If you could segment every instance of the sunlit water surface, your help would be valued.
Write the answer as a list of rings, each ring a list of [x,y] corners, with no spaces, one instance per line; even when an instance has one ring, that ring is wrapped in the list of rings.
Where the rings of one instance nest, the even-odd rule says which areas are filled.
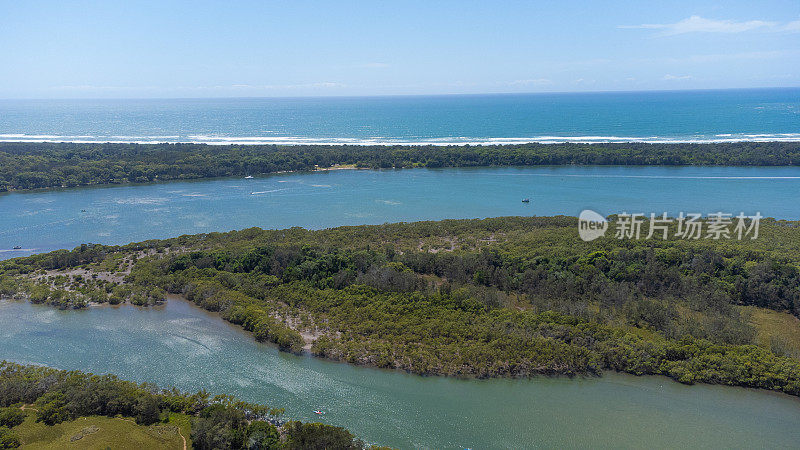
[[[1,357],[23,363],[44,364],[59,368],[114,373],[126,378],[189,390],[206,389],[213,393],[231,393],[247,400],[285,407],[288,417],[346,426],[365,440],[406,448],[459,449],[560,447],[719,448],[757,448],[796,447],[800,439],[800,400],[788,396],[739,388],[702,385],[686,386],[662,377],[639,377],[611,374],[598,378],[538,378],[527,380],[464,380],[436,377],[420,377],[397,372],[358,367],[278,352],[274,347],[255,342],[250,335],[183,300],[172,299],[163,307],[146,309],[133,307],[95,307],[80,311],[62,311],[20,302],[0,301]],[[325,411],[324,417],[312,414],[317,408]]]
[[[707,214],[717,212],[755,214],[787,219],[800,219],[800,167],[665,167],[563,166],[456,169],[362,170],[341,170],[325,172],[280,174],[251,179],[233,178],[43,191],[6,193],[0,196],[0,259],[91,243],[124,244],[148,239],[173,237],[183,234],[240,229],[254,226],[277,229],[298,226],[316,229],[343,225],[376,224],[388,222],[525,215],[578,215],[582,209],[590,208],[604,215],[623,212],[662,213],[689,212]]]

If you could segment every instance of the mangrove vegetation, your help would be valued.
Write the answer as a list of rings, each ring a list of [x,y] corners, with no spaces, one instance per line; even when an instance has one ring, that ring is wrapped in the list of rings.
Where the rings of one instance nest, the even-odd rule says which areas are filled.
[[[0,448],[14,448],[24,444],[17,431],[28,415],[32,414],[36,423],[41,423],[50,427],[80,418],[90,419],[98,416],[120,418],[143,426],[189,424],[188,448],[215,450],[226,449],[273,450],[318,449],[379,449],[364,444],[345,429],[325,424],[282,420],[283,409],[245,402],[226,395],[212,396],[205,391],[189,394],[173,389],[161,389],[151,384],[140,384],[120,379],[113,375],[98,375],[76,371],[66,371],[0,361]],[[161,426],[154,429],[159,432],[170,431],[169,427]],[[115,436],[115,442],[125,441],[126,436]],[[84,428],[84,434],[93,433],[99,430]],[[81,439],[81,435],[72,437],[72,441]],[[92,425],[90,420],[83,425]]]
[[[344,227],[314,231],[297,228],[282,230],[247,229],[240,231],[191,235],[119,246],[91,245],[0,262],[0,294],[64,308],[81,308],[89,302],[156,304],[173,294],[185,298],[289,352],[308,352],[328,359],[430,375],[469,377],[523,377],[539,375],[590,375],[612,370],[636,374],[661,374],[685,383],[699,382],[753,387],[800,395],[800,347],[777,334],[761,340],[749,310],[800,317],[800,229],[797,222],[762,219],[759,239],[695,240],[670,236],[666,239],[616,239],[613,234],[590,242],[579,240],[576,217],[552,217],[514,217]]]

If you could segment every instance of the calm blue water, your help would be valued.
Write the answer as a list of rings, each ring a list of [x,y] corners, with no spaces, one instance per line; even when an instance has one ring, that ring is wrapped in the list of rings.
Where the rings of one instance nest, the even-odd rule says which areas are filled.
[[[295,226],[317,229],[336,226],[454,218],[477,218],[510,215],[577,215],[584,209],[592,209],[605,215],[615,213],[700,213],[705,215],[716,212],[755,214],[786,219],[800,219],[800,167],[652,167],[570,166],[554,167],[374,170],[342,170],[325,172],[280,174],[249,180],[235,178],[0,194],[0,259],[91,243],[121,244],[155,238],[167,238],[183,234],[240,229],[255,226],[280,229]],[[521,198],[531,198],[530,204],[521,203]],[[19,244],[23,250],[11,250]]]
[[[771,89],[610,93],[587,93],[333,98],[128,100],[0,100],[0,141],[149,142],[273,143],[489,143],[581,141],[579,142],[654,141],[800,140],[800,88]]]
[[[405,449],[644,448],[796,448],[800,438],[800,399],[769,392],[729,387],[701,385],[685,386],[663,377],[634,377],[609,373],[600,378],[538,378],[519,380],[460,380],[442,377],[420,377],[399,372],[359,367],[279,352],[275,347],[255,342],[252,336],[183,300],[170,299],[164,307],[144,309],[128,306],[61,311],[48,307],[0,300],[0,357],[17,362],[43,364],[59,368],[116,374],[129,380],[147,381],[191,391],[202,389],[286,408],[288,417],[344,426],[366,440]],[[323,417],[312,414],[317,408],[327,412]]]

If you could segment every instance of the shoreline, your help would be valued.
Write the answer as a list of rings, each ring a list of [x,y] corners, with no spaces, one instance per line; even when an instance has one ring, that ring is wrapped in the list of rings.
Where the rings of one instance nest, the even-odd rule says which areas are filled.
[[[635,142],[585,143],[573,142],[546,144],[541,143],[476,145],[463,144],[455,145],[371,145],[314,144],[300,145],[249,145],[242,143],[227,145],[183,144],[134,144],[16,143],[0,142],[0,160],[7,162],[5,170],[0,166],[0,191],[6,192],[42,188],[72,187],[109,184],[119,184],[259,175],[273,173],[308,172],[360,168],[382,169],[403,168],[573,166],[732,166],[751,167],[800,166],[800,134],[791,141],[704,143],[649,143]]]
[[[473,169],[528,168],[587,167],[605,167],[635,168],[648,167],[681,168],[691,168],[695,167],[710,168],[800,168],[796,165],[747,165],[689,164],[577,164],[495,165],[459,166],[431,167],[420,166],[414,167],[394,167],[380,168],[361,166],[354,164],[337,164],[329,167],[317,167],[312,169],[282,170],[271,172],[257,173],[252,176],[256,179],[287,174],[311,174],[317,172],[332,172],[346,170],[366,171],[409,170],[424,169],[435,170],[452,169],[456,170]],[[115,183],[90,183],[73,186],[49,186],[24,189],[0,189],[0,198],[5,194],[20,193],[30,193],[80,189],[85,188],[95,188],[133,186],[143,186],[156,184],[182,182],[194,182],[233,179],[245,179],[240,175],[227,175],[223,176],[202,176],[191,178],[178,178],[156,179],[149,181],[127,181]],[[7,249],[0,252],[23,251],[27,249]],[[779,177],[785,179],[792,179],[796,177]],[[757,179],[764,177],[753,177]]]
[[[501,377],[456,376],[444,374],[422,374],[399,369],[381,367],[371,364],[357,364],[316,355],[307,350],[297,354],[280,350],[277,344],[267,341],[258,341],[252,332],[246,330],[240,325],[225,320],[219,312],[208,310],[179,295],[169,294],[163,303],[146,306],[134,305],[128,302],[113,305],[105,303],[90,302],[83,308],[62,309],[46,304],[37,304],[24,299],[16,299],[9,297],[0,297],[0,302],[22,302],[37,306],[64,311],[89,311],[93,309],[131,307],[140,311],[154,309],[163,311],[170,301],[176,301],[184,304],[191,308],[220,321],[240,334],[258,344],[274,349],[284,355],[289,355],[301,358],[312,358],[326,363],[343,365],[355,368],[402,374],[415,377],[433,379],[448,379],[469,382],[518,381],[535,381],[539,379],[583,380],[602,379],[608,376],[635,379],[658,379],[688,387],[700,385],[710,387],[742,389],[749,392],[771,395],[786,399],[790,399],[800,405],[800,397],[782,391],[747,386],[705,382],[683,383],[667,375],[643,373],[639,374],[611,369],[604,369],[596,373],[580,373],[576,374],[556,373],[540,373],[527,376]],[[50,367],[44,364],[33,364],[45,367]],[[22,364],[22,362],[9,361]]]
[[[80,188],[110,187],[143,185],[163,183],[180,182],[222,179],[243,179],[241,176],[235,175],[233,176],[205,177],[189,178],[156,179],[152,181],[140,182],[131,181],[116,183],[102,183],[84,184],[76,186],[55,186],[41,187],[29,189],[14,189],[0,190],[0,195],[12,193],[43,192],[61,190],[69,190]],[[316,172],[326,172],[344,170],[387,170],[416,169],[422,167],[404,168],[376,169],[369,167],[360,167],[354,164],[336,164],[329,167],[316,167],[310,170],[282,170],[273,172],[259,173],[255,174],[254,178],[261,178],[274,175],[289,174],[308,174]],[[15,251],[24,251],[28,249],[18,249],[14,250],[0,250],[0,252]],[[772,167],[794,167],[792,166],[769,166]]]
[[[248,145],[246,146],[274,145],[291,147],[296,146],[371,146],[390,147],[394,146],[413,147],[424,147],[503,146],[534,144],[547,145],[571,144],[707,144],[744,143],[800,143],[800,133],[780,133],[737,137],[702,138],[634,137],[592,136],[545,136],[529,138],[476,138],[465,140],[435,140],[414,141],[404,140],[394,141],[350,138],[330,139],[296,138],[275,139],[252,137],[232,137],[224,139],[212,140],[132,139],[64,139],[60,136],[56,138],[4,139],[0,133],[0,143],[17,144],[34,144],[38,143],[57,144],[133,144],[140,145],[163,144],[183,144],[217,146]]]
[[[305,347],[301,353],[288,352],[280,349],[276,343],[268,341],[261,341],[256,338],[253,332],[246,330],[242,325],[231,322],[222,317],[220,312],[206,309],[179,294],[168,294],[164,301],[154,305],[135,305],[127,301],[122,303],[116,304],[97,302],[88,302],[83,307],[75,308],[61,308],[45,303],[33,303],[30,299],[7,297],[0,297],[0,302],[18,302],[27,303],[33,306],[39,306],[60,311],[89,311],[94,309],[117,308],[130,307],[140,311],[149,310],[165,310],[170,301],[180,302],[223,323],[254,342],[274,349],[282,354],[291,355],[302,358],[311,358],[329,363],[346,365],[351,367],[397,373],[423,378],[435,378],[486,382],[503,380],[508,381],[532,381],[540,378],[555,379],[596,379],[603,378],[607,375],[638,378],[660,378],[681,385],[689,387],[697,385],[713,386],[742,389],[753,392],[768,393],[800,402],[800,396],[794,395],[777,390],[734,384],[699,382],[684,383],[665,374],[645,373],[640,374],[606,368],[597,372],[575,373],[546,372],[540,373],[533,373],[526,376],[491,376],[487,377],[450,375],[445,373],[421,373],[395,368],[387,368],[368,363],[352,363],[344,360],[331,358],[313,353],[310,348]]]

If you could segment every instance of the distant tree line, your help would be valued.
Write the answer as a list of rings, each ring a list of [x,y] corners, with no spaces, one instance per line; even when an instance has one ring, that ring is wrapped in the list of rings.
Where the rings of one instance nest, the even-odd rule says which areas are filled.
[[[56,187],[70,187],[99,184],[134,183],[167,180],[266,174],[281,171],[307,171],[339,164],[373,169],[386,168],[561,165],[698,165],[763,166],[800,165],[800,142],[741,142],[700,144],[678,143],[663,144],[635,143],[582,144],[577,143],[474,146],[388,146],[310,145],[283,146],[271,145],[243,145],[213,146],[202,144],[0,143],[0,191]]]

